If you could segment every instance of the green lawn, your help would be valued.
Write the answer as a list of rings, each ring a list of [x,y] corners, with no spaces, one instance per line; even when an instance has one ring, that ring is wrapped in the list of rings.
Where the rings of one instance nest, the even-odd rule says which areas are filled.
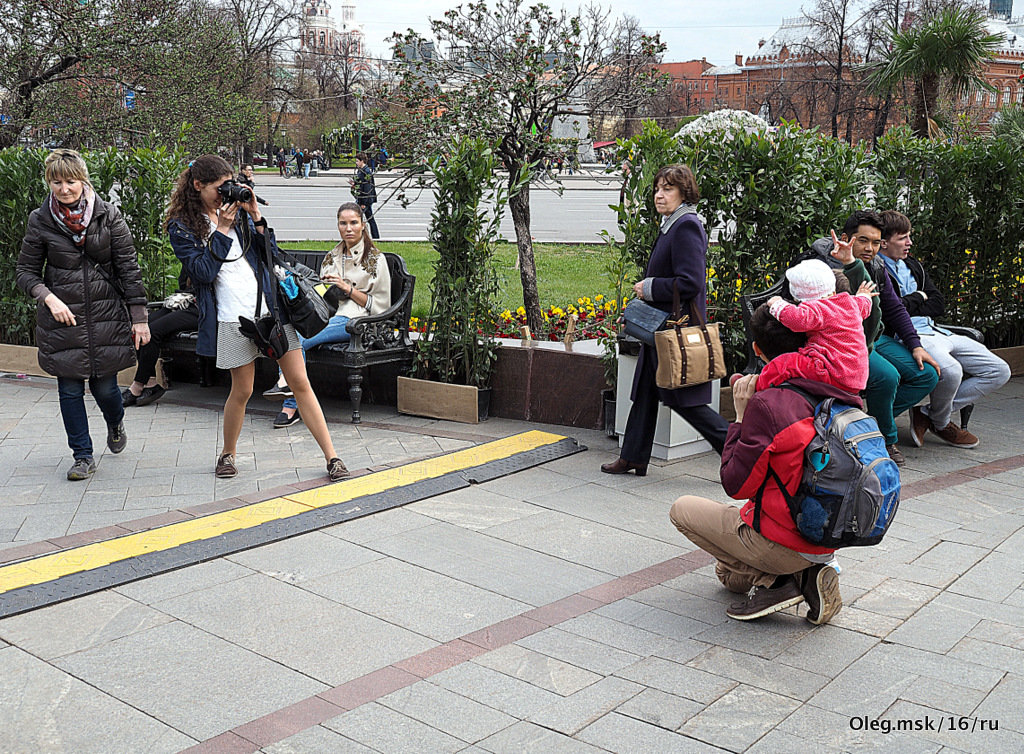
[[[605,267],[610,251],[607,247],[599,245],[534,244],[541,308],[576,303],[577,298],[584,296],[609,295],[610,287]],[[413,311],[413,316],[421,318],[428,316],[430,300],[429,283],[433,274],[433,262],[437,256],[428,242],[384,242],[378,244],[381,249],[399,254],[403,257],[411,273],[416,276]],[[495,268],[499,276],[501,287],[496,307],[498,311],[509,309],[513,311],[522,304],[522,288],[519,273],[514,267],[516,252],[514,244],[503,243],[498,246],[495,257]],[[282,243],[282,247],[296,249],[327,250],[334,247],[334,242],[312,241]]]

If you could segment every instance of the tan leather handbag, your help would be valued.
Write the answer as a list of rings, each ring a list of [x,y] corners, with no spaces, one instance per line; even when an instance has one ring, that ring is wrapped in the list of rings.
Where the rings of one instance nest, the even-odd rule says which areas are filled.
[[[723,349],[719,334],[719,323],[707,324],[697,308],[694,301],[690,301],[690,311],[687,325],[682,317],[678,288],[674,286],[674,300],[673,315],[666,323],[666,329],[655,333],[655,345],[658,356],[658,365],[655,382],[660,389],[672,389],[700,385],[725,376],[726,370]]]

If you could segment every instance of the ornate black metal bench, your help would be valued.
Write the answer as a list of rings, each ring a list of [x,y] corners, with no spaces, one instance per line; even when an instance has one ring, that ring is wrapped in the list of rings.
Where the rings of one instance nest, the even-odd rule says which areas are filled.
[[[412,310],[415,276],[410,274],[402,257],[390,252],[384,252],[391,276],[391,305],[384,313],[353,319],[346,325],[351,337],[348,343],[326,344],[310,350],[306,355],[308,364],[319,366],[332,373],[341,370],[347,374],[348,392],[352,407],[352,423],[361,423],[360,411],[363,394],[363,381],[369,368],[381,365],[394,365],[403,370],[411,365],[413,358],[413,343],[409,334],[409,322]],[[196,332],[182,332],[167,341],[160,350],[166,366],[184,358],[195,359]],[[319,270],[325,252],[304,250],[287,250],[297,260],[315,270]],[[200,385],[211,385],[216,383],[216,372],[211,359],[201,358],[198,367]]]

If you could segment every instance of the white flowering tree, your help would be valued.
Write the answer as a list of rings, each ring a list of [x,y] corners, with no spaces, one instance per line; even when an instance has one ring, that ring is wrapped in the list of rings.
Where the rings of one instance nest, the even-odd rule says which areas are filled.
[[[677,133],[677,139],[683,140],[688,137],[699,137],[711,134],[721,134],[726,141],[730,140],[738,133],[746,133],[750,134],[766,132],[769,128],[769,123],[764,119],[748,111],[729,109],[722,109],[701,116],[682,127]]]

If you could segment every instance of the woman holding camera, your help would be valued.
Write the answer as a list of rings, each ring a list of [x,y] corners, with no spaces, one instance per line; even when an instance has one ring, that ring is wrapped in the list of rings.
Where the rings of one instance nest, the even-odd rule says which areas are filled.
[[[74,460],[66,479],[79,482],[92,476],[96,468],[84,399],[86,379],[107,425],[107,446],[112,453],[121,453],[127,444],[117,372],[134,363],[134,348],[146,344],[150,337],[142,278],[129,229],[117,208],[99,198],[92,188],[84,159],[72,149],[57,149],[46,158],[43,171],[51,192],[43,206],[31,213],[16,268],[17,286],[37,300],[36,342],[41,369],[57,377],[59,407]]]
[[[325,255],[320,272],[321,281],[328,286],[324,298],[335,313],[324,330],[310,338],[299,338],[304,352],[323,344],[349,342],[350,336],[346,325],[351,319],[383,313],[391,304],[391,284],[390,271],[386,260],[374,244],[361,206],[353,202],[346,202],[339,207],[337,214],[338,231],[343,241]],[[300,412],[283,375],[276,385],[263,393],[266,398],[285,397],[282,410],[274,420],[273,427],[280,428],[289,426],[300,420]]]
[[[199,312],[197,355],[216,356],[216,367],[231,370],[231,389],[224,408],[223,448],[217,459],[215,473],[220,479],[237,476],[235,452],[244,419],[245,409],[252,392],[256,359],[260,354],[255,343],[239,331],[239,317],[256,321],[256,312],[276,314],[287,337],[288,350],[277,360],[293,391],[310,430],[324,454],[331,481],[341,480],[349,473],[336,455],[321,408],[309,383],[297,336],[277,298],[277,285],[265,264],[258,261],[273,254],[276,244],[251,190],[245,202],[230,201],[233,173],[230,163],[214,155],[204,155],[193,162],[180,176],[170,202],[166,224],[172,246],[195,288]],[[258,305],[259,291],[262,287],[264,300]]]

